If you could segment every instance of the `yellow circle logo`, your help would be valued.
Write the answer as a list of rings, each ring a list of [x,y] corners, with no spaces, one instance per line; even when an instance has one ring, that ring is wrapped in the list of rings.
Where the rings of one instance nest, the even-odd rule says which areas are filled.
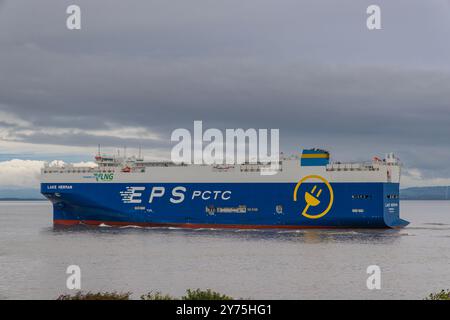
[[[297,202],[297,196],[298,190],[302,184],[306,181],[314,179],[319,180],[325,184],[329,192],[330,196],[328,205],[321,213],[313,215],[308,214],[307,211],[312,207],[316,207],[321,203],[320,196],[323,190],[321,189],[317,190],[318,186],[315,184],[310,192],[305,192],[304,198],[306,205],[302,212],[302,215],[310,219],[317,219],[322,217],[326,215],[330,210],[332,206],[334,199],[334,195],[333,190],[329,182],[324,178],[318,175],[309,175],[302,178],[297,184],[294,190],[293,199]]]

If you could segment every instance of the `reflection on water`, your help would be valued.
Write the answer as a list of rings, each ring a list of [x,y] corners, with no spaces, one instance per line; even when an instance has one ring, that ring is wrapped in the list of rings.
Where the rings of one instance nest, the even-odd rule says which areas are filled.
[[[89,234],[93,236],[100,234],[110,234],[118,236],[128,234],[135,234],[145,236],[145,234],[159,235],[169,237],[175,237],[179,236],[195,238],[206,238],[225,239],[230,238],[242,240],[263,241],[273,241],[305,243],[321,243],[336,242],[362,243],[367,242],[371,244],[389,244],[395,241],[400,237],[409,235],[407,231],[400,229],[310,229],[288,230],[266,229],[226,229],[204,228],[191,229],[187,228],[165,227],[144,227],[134,226],[116,227],[104,226],[98,227],[83,225],[75,226],[57,226],[45,229],[48,232],[75,234]]]
[[[435,291],[450,287],[450,274],[447,270],[450,260],[450,201],[409,201],[401,203],[402,216],[412,223],[404,229],[318,229],[292,230],[235,230],[121,227],[102,227],[82,226],[53,228],[51,220],[51,207],[47,202],[29,203],[0,203],[0,298],[54,298],[66,291],[66,267],[73,264],[79,265],[82,271],[82,285],[84,290],[106,290],[133,291],[136,297],[151,290],[157,290],[180,297],[187,288],[211,288],[233,296],[266,299],[317,299],[321,298],[340,299],[409,298],[420,299]],[[382,273],[382,290],[369,291],[366,287],[367,267],[374,264],[380,266]]]

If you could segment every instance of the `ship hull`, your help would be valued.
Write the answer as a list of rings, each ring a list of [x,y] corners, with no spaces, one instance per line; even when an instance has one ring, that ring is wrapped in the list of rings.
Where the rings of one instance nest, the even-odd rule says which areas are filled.
[[[141,183],[126,182],[128,183],[41,183],[41,191],[53,204],[53,220],[55,225],[73,225],[77,224],[123,226],[213,228],[268,229],[277,228],[290,229],[313,228],[396,228],[405,226],[409,223],[399,217],[399,183],[364,182],[313,183],[300,184],[283,182],[275,183]],[[307,193],[311,194],[319,203],[312,202]]]

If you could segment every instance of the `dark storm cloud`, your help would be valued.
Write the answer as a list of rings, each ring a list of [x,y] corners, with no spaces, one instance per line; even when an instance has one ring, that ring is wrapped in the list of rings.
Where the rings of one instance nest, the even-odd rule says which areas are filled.
[[[68,31],[65,27],[65,9],[72,1],[47,1],[32,4],[28,1],[7,1],[0,9],[0,109],[30,123],[26,133],[22,125],[7,123],[9,138],[33,143],[85,146],[100,143],[107,145],[142,144],[148,148],[170,148],[170,132],[177,127],[191,128],[194,120],[203,120],[205,127],[232,128],[240,127],[280,128],[283,149],[291,153],[303,146],[322,146],[332,149],[336,156],[347,160],[392,150],[400,153],[410,167],[418,167],[430,176],[450,175],[448,167],[450,126],[450,46],[450,10],[448,1],[377,1],[382,8],[383,30],[370,32],[365,28],[366,8],[372,1],[268,1],[111,1],[76,1],[82,8],[82,31]],[[93,130],[111,130],[111,122],[120,127],[143,127],[158,135],[158,139],[121,138],[113,135],[89,135]],[[61,128],[77,128],[87,132],[55,134]]]
[[[26,142],[42,144],[42,143],[60,145],[75,145],[85,147],[92,146],[96,143],[102,146],[116,147],[129,146],[136,148],[140,146],[143,148],[163,148],[167,147],[167,141],[162,141],[147,139],[124,138],[119,139],[115,137],[96,135],[93,139],[92,135],[82,133],[76,134],[75,139],[73,134],[61,134],[55,135],[38,133],[26,138]],[[18,134],[18,139],[24,140],[22,136]]]

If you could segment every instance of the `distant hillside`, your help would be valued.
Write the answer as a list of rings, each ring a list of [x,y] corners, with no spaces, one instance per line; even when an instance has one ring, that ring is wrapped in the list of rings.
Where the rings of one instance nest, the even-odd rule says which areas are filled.
[[[436,186],[434,187],[414,187],[402,189],[400,191],[400,199],[407,200],[450,200],[450,187],[444,186]]]
[[[0,187],[0,200],[35,200],[46,199],[40,193],[39,189],[30,188],[20,189],[1,189]]]

